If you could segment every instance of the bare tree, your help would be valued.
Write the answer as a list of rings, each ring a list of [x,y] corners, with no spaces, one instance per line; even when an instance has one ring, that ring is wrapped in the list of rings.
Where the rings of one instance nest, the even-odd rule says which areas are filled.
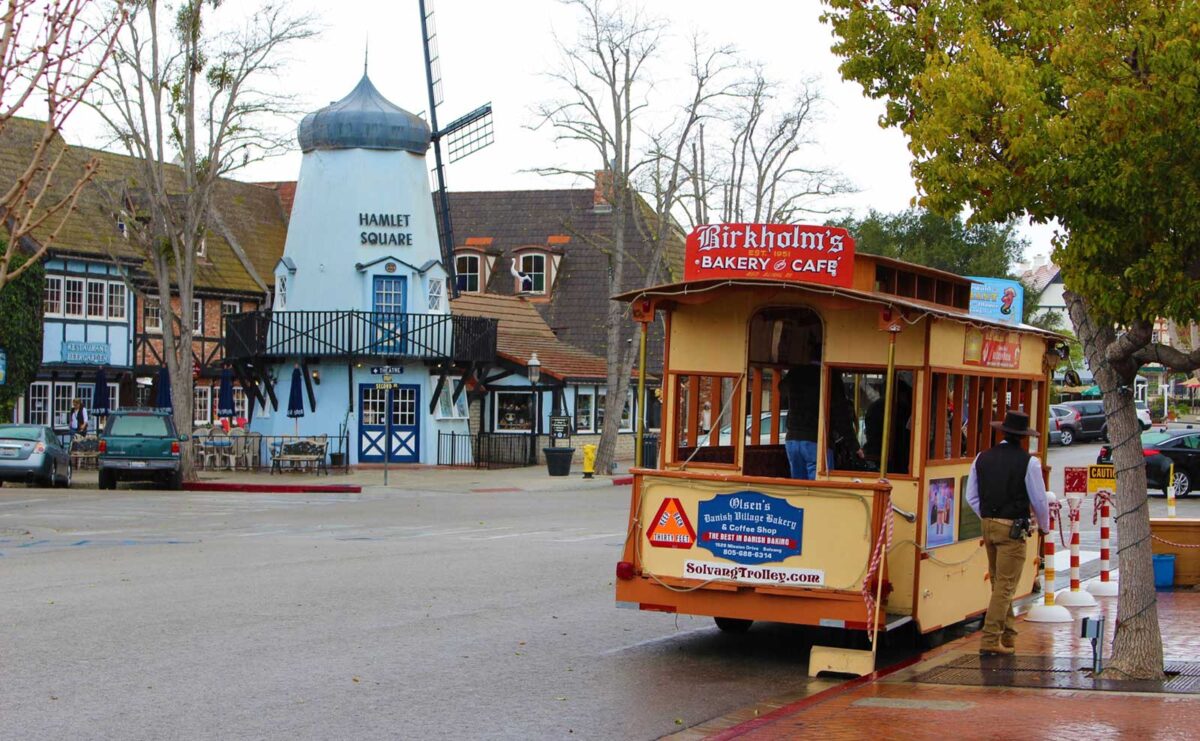
[[[664,24],[635,10],[611,7],[603,0],[563,0],[583,15],[578,38],[559,45],[560,66],[547,75],[565,91],[566,96],[537,108],[538,126],[550,125],[558,142],[584,142],[596,154],[595,167],[545,167],[534,170],[545,175],[570,174],[590,179],[597,168],[604,173],[597,187],[612,209],[609,232],[604,235],[581,235],[609,257],[609,294],[657,280],[661,273],[666,245],[678,234],[671,215],[680,188],[688,181],[681,156],[714,100],[723,94],[722,79],[733,64],[727,49],[707,49],[697,37],[691,41],[691,93],[668,118],[674,122],[666,129],[653,132],[656,111],[650,104],[650,66],[657,62],[664,40]],[[606,309],[606,398],[608,402],[597,453],[596,469],[606,472],[614,458],[623,401],[627,395],[636,349],[631,341],[635,331],[624,304],[610,301]],[[635,250],[627,243],[632,233],[641,244]],[[639,192],[639,184],[648,188],[650,203]]]
[[[93,105],[136,165],[134,179],[109,185],[115,208],[125,213],[129,243],[146,258],[161,307],[163,352],[169,371],[176,427],[189,430],[192,424],[193,302],[196,265],[208,228],[214,223],[213,200],[221,176],[278,151],[287,141],[268,127],[266,117],[290,109],[286,99],[263,83],[281,66],[283,47],[314,35],[310,18],[290,15],[280,6],[269,4],[258,9],[239,29],[215,33],[207,29],[223,6],[211,0],[188,0],[177,6],[167,6],[157,0],[145,0],[134,7],[118,38],[114,61],[98,79]],[[185,456],[184,477],[193,475],[192,461]]]
[[[0,22],[0,136],[13,116],[26,113],[41,118],[41,127],[19,175],[11,183],[0,183],[0,214],[9,237],[0,257],[0,289],[30,266],[38,262],[53,243],[74,206],[84,185],[94,176],[98,162],[93,158],[78,171],[65,171],[64,160],[68,149],[59,135],[62,127],[108,60],[125,12],[120,0],[106,12],[98,12],[90,0],[6,0]],[[38,234],[32,253],[18,265],[12,264],[15,254],[36,230]],[[72,184],[67,188],[57,187],[63,178]]]
[[[716,222],[791,223],[806,214],[830,214],[829,197],[854,190],[836,170],[819,165],[812,135],[821,102],[819,90],[811,80],[801,83],[792,97],[781,104],[778,83],[769,79],[760,65],[755,65],[730,97],[729,110],[701,133],[688,152],[691,188],[687,195],[686,211],[693,225]]]

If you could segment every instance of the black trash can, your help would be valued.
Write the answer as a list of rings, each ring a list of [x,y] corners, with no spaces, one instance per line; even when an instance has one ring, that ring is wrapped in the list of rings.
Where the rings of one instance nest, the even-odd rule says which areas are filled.
[[[345,453],[330,453],[330,467],[339,468],[345,467],[346,463]]]
[[[547,465],[549,476],[569,476],[571,464],[574,452],[574,448],[564,447],[547,447],[542,449]]]
[[[652,469],[657,467],[659,436],[652,434],[645,434],[643,438],[642,447],[642,467]]]

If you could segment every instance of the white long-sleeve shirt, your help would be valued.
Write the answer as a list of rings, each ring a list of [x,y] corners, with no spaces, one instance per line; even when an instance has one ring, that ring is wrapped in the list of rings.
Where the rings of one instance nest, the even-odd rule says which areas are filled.
[[[1040,459],[1031,455],[1027,468],[1025,478],[1025,484],[1031,506],[1038,522],[1040,530],[1049,531],[1049,513],[1048,502],[1044,485]],[[975,461],[973,461],[969,474],[966,487],[966,500],[977,516],[981,516],[980,511],[978,482]],[[1006,440],[999,444],[1008,444]]]

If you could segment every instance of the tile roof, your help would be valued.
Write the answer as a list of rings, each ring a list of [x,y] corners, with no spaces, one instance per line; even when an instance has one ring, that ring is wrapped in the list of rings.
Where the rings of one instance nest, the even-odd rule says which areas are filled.
[[[1031,287],[1035,294],[1040,294],[1059,275],[1060,269],[1054,263],[1047,263],[1025,271],[1020,276],[1023,281]]]
[[[196,288],[209,291],[260,294],[271,281],[274,264],[282,253],[287,229],[279,198],[272,190],[224,178],[216,186],[214,201],[216,216],[205,238],[207,259],[197,261]],[[136,191],[139,178],[135,160],[127,156],[83,147],[67,146],[58,138],[57,145],[68,148],[50,194],[66,192],[87,161],[94,156],[99,162],[97,174],[81,193],[74,212],[69,215],[52,247],[52,253],[106,259],[142,260],[132,245],[118,232],[116,215],[122,192]],[[0,137],[0,182],[10,181],[29,154],[42,125],[39,121],[11,118]],[[184,189],[182,171],[175,165],[164,166],[169,188],[180,193]],[[51,228],[49,224],[33,233],[34,240],[47,237]]]
[[[558,379],[587,380],[603,380],[606,375],[606,363],[604,358],[588,352],[558,339],[539,313],[535,305],[524,297],[483,294],[464,294],[451,301],[451,312],[456,315],[498,318],[497,354],[509,361],[524,367],[533,353],[537,353],[543,373]]]

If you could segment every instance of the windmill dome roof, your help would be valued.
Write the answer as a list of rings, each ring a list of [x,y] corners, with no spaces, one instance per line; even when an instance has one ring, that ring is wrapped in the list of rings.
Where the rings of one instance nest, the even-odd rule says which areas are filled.
[[[382,96],[365,73],[356,87],[342,99],[305,116],[299,125],[298,138],[301,149],[305,153],[317,149],[349,149],[353,148],[407,151],[422,155],[428,150],[431,140],[430,128],[423,119],[395,105]]]

